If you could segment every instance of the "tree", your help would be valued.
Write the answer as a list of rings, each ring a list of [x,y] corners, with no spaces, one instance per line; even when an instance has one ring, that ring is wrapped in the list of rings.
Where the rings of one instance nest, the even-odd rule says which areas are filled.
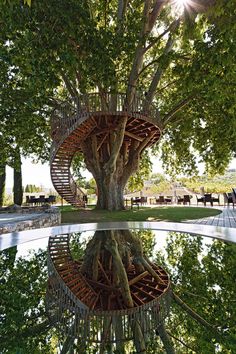
[[[5,192],[5,186],[6,172],[6,168],[5,164],[1,165],[0,166],[0,207],[4,206],[3,205]]]
[[[23,196],[22,178],[21,163],[21,159],[20,152],[19,148],[17,148],[16,157],[14,163],[14,175],[13,173],[14,183],[13,192],[14,196],[13,198],[14,204],[20,205],[22,204]]]
[[[20,162],[22,156],[36,155],[38,159],[44,161],[48,159],[49,153],[49,120],[47,116],[49,111],[48,100],[49,88],[42,88],[36,81],[24,76],[23,69],[16,65],[11,50],[11,41],[1,41],[0,46],[0,74],[1,82],[0,86],[1,90],[0,97],[0,129],[1,151],[0,162],[4,169],[7,164],[14,169],[14,182],[17,182],[14,186],[14,202],[21,205],[22,201],[21,163]],[[0,189],[3,190],[5,178],[3,173],[0,183]]]
[[[4,43],[11,43],[9,51],[12,55],[13,65],[20,68],[24,76],[34,80],[41,87],[54,87],[54,104],[59,104],[58,97],[72,101],[84,94],[93,91],[98,91],[102,98],[107,91],[114,93],[121,91],[126,93],[125,105],[128,109],[134,102],[139,91],[146,92],[143,108],[146,113],[154,106],[158,113],[153,118],[155,123],[163,132],[163,159],[169,169],[184,167],[189,174],[194,170],[196,163],[195,151],[199,151],[208,168],[222,172],[235,150],[235,103],[234,84],[235,80],[234,59],[235,51],[234,34],[234,2],[222,0],[214,1],[192,1],[191,6],[186,4],[184,15],[173,11],[175,1],[146,1],[145,3],[121,1],[106,3],[71,0],[67,7],[62,1],[35,2],[31,7],[15,4],[10,7],[4,3],[0,5],[4,18],[1,32]],[[87,167],[96,180],[98,191],[98,208],[123,209],[123,190],[130,176],[136,172],[146,146],[150,145],[151,137],[148,133],[143,141],[130,139],[128,152],[125,148],[124,137],[127,121],[126,115],[110,123],[110,128],[103,147],[99,148],[98,132],[87,137],[80,146]],[[63,89],[57,85],[64,81]]]

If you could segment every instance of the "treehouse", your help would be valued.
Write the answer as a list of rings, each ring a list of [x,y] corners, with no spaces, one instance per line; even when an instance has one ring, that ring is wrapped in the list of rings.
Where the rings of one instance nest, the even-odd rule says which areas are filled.
[[[138,168],[139,159],[144,149],[160,140],[161,130],[157,110],[153,107],[146,112],[145,107],[145,97],[136,95],[131,104],[127,105],[125,94],[102,94],[94,93],[79,97],[69,102],[59,102],[53,112],[51,120],[51,135],[53,140],[50,161],[52,182],[58,193],[69,203],[77,207],[84,206],[83,197],[83,192],[75,182],[70,171],[73,156],[79,151],[83,154],[86,166],[93,175],[96,181],[98,190],[98,204],[101,208],[112,209],[124,209],[123,191],[128,179]]]

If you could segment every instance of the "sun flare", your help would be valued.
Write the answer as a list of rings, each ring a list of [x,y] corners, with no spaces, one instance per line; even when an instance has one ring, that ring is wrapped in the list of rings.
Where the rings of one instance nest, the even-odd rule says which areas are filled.
[[[190,6],[191,0],[172,0],[173,7],[175,12],[178,13],[183,13],[186,8],[187,8],[189,4]]]

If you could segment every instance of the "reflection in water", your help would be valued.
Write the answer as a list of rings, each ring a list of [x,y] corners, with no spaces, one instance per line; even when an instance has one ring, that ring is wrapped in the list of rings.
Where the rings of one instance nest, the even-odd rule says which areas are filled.
[[[142,242],[136,234],[128,230],[108,230],[106,231],[96,231],[92,239],[88,242],[83,259],[74,259],[70,254],[69,235],[61,235],[49,238],[49,283],[47,295],[47,305],[50,315],[51,321],[57,324],[61,332],[78,340],[78,350],[89,346],[89,344],[98,343],[104,350],[113,344],[113,349],[124,353],[124,341],[133,340],[137,352],[146,351],[145,337],[153,334],[156,329],[160,327],[160,331],[164,332],[163,322],[169,311],[170,281],[166,272],[160,267],[148,261],[143,254]]]
[[[206,238],[174,233],[169,234],[164,245],[159,249],[159,240],[164,238],[160,231],[156,235],[148,231],[137,231],[130,233],[116,231],[111,234],[107,232],[97,233],[86,242],[81,234],[71,235],[69,244],[73,266],[68,267],[70,272],[80,273],[81,278],[74,286],[79,295],[67,301],[70,294],[57,278],[51,266],[48,280],[46,263],[47,259],[47,251],[40,249],[18,258],[16,248],[5,250],[0,255],[0,283],[1,293],[0,316],[0,352],[5,353],[134,353],[142,352],[151,353],[165,352],[170,353],[234,353],[236,345],[235,283],[236,273],[236,252],[235,245],[214,241],[206,241]],[[163,321],[168,312],[168,301],[161,301],[162,294],[167,294],[168,277],[164,269],[169,273],[172,283],[172,288],[175,294],[172,300],[171,310],[163,326]],[[62,256],[68,245],[62,242],[60,258],[53,258],[54,267],[60,267],[62,263]],[[74,277],[65,269],[64,282],[73,288]],[[87,309],[94,315],[86,323]],[[86,338],[91,340],[81,348],[81,341]],[[149,262],[147,256],[152,258],[156,266]],[[158,277],[150,274],[150,266]],[[91,343],[94,338],[98,338],[98,343]],[[82,278],[87,287],[81,286]],[[141,238],[143,247],[139,244]],[[46,283],[48,288],[46,297]],[[129,340],[123,342],[124,337]]]

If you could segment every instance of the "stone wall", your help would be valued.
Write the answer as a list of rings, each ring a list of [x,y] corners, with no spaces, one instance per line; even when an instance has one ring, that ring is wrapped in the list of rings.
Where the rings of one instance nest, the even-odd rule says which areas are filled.
[[[9,213],[4,214],[12,215],[12,219],[8,222],[7,217],[5,221],[0,220],[0,234],[13,232],[17,231],[23,231],[31,229],[41,228],[55,226],[59,225],[61,222],[61,214],[58,208],[54,207],[43,211],[35,211],[32,213],[29,212],[27,213],[24,212],[24,217],[22,217],[22,213],[13,214]],[[13,218],[15,214],[15,219]]]

